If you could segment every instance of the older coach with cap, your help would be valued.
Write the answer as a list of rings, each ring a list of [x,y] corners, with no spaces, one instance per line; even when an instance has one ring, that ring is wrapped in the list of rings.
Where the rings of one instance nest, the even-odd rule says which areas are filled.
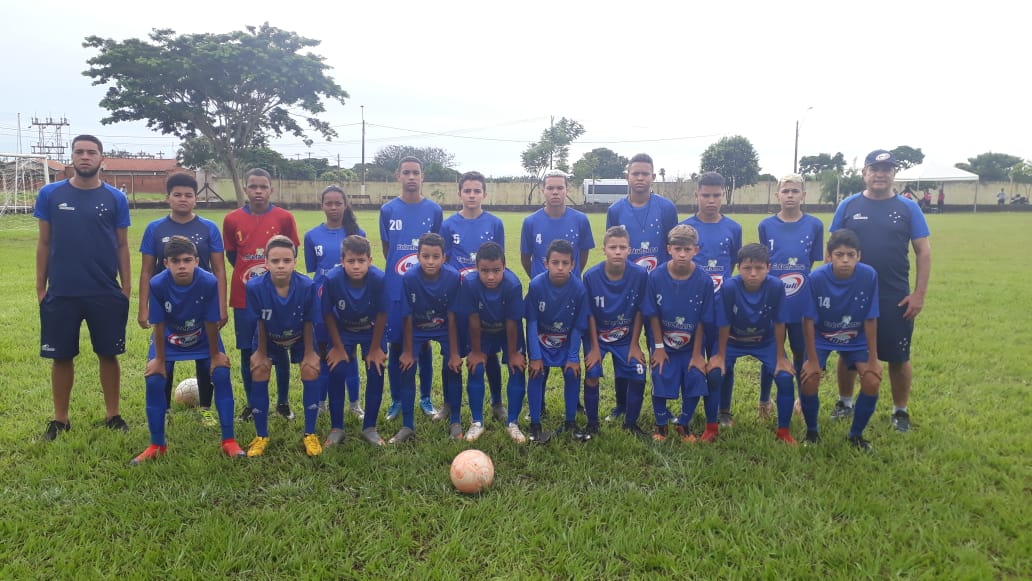
[[[877,346],[879,358],[888,363],[894,407],[891,424],[901,433],[910,429],[908,403],[912,381],[912,367],[910,361],[910,348],[915,319],[923,308],[931,271],[930,232],[923,213],[915,202],[893,193],[892,188],[898,162],[889,150],[876,150],[867,155],[863,172],[866,189],[845,199],[837,208],[830,227],[831,231],[847,228],[857,233],[861,243],[861,261],[870,265],[877,271],[879,279],[880,311]],[[832,416],[843,417],[851,411],[852,391],[856,374],[840,365],[840,400]],[[912,246],[916,257],[916,287],[910,291],[908,246]]]

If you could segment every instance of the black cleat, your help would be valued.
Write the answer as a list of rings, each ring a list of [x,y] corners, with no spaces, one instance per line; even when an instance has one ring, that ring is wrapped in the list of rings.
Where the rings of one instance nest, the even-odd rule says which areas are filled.
[[[820,435],[818,431],[810,431],[808,430],[803,440],[803,445],[815,445],[820,443],[821,439]]]
[[[910,420],[908,412],[901,410],[897,410],[892,416],[891,422],[894,429],[899,432],[908,432],[910,429]]]
[[[628,425],[624,423],[623,429],[633,436],[639,439],[644,440],[650,440],[651,438],[650,434],[641,429],[637,424]]]
[[[114,430],[125,432],[129,432],[129,427],[120,415],[115,415],[108,419],[104,423],[105,427]]]
[[[55,440],[61,432],[65,432],[71,430],[70,422],[67,423],[63,423],[56,420],[52,420],[48,424],[43,436],[44,440],[49,441]]]
[[[849,443],[854,447],[859,450],[866,451],[868,452],[873,450],[873,447],[870,442],[865,439],[861,436],[853,436],[848,438]]]

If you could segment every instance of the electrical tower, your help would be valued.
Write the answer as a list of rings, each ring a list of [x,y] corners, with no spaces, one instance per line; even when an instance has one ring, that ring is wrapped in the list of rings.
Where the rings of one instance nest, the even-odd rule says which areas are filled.
[[[64,142],[63,128],[70,125],[66,117],[56,119],[49,117],[45,119],[33,117],[30,127],[38,127],[38,143],[32,146],[32,153],[47,156],[47,158],[63,162],[70,161],[65,153],[67,148]]]

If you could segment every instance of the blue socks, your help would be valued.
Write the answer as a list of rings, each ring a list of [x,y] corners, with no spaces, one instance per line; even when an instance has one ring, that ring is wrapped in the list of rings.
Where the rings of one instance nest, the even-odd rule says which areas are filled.
[[[800,396],[801,405],[807,429],[806,431],[817,432],[818,430],[819,398],[817,394],[810,395],[802,394]]]
[[[507,388],[507,402],[508,423],[518,423],[518,417],[521,412],[527,389],[527,382],[525,372],[510,373]]]
[[[318,405],[322,398],[323,392],[322,387],[323,383],[318,379],[313,380],[302,380],[303,390],[304,432],[306,434],[312,434],[316,432],[316,423],[318,416],[319,409]]]
[[[854,437],[861,436],[864,430],[875,410],[876,404],[878,399],[878,395],[867,395],[861,392],[857,397],[854,409],[854,414],[851,427],[848,434],[849,437]]]
[[[598,384],[591,386],[585,384],[584,389],[584,405],[588,425],[599,424],[599,401],[600,397]],[[625,399],[626,397],[626,384],[625,386]]]
[[[792,375],[785,372],[780,372],[775,376],[774,381],[777,385],[777,399],[776,404],[777,408],[778,428],[789,428],[793,412],[794,402],[794,391],[795,383]]]
[[[255,426],[256,435],[260,437],[268,437],[268,426],[269,396],[268,381],[252,381],[251,389],[248,398],[248,403],[252,410],[253,419]]]
[[[624,425],[630,427],[638,423],[643,405],[645,386],[645,382],[639,381],[626,380],[626,389],[625,416]]]
[[[151,439],[151,445],[166,446],[165,430],[166,414],[168,404],[165,394],[165,388],[166,378],[159,374],[146,376],[145,380],[146,390],[146,413]]]
[[[229,367],[217,367],[211,375],[214,386],[213,399],[219,418],[223,440],[234,438],[234,402]]]

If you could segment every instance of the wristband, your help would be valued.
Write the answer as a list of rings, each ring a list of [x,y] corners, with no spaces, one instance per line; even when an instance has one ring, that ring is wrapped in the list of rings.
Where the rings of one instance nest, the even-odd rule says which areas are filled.
[[[661,343],[655,343],[654,345],[654,349],[660,349],[665,348],[665,345],[664,344],[660,342]]]

